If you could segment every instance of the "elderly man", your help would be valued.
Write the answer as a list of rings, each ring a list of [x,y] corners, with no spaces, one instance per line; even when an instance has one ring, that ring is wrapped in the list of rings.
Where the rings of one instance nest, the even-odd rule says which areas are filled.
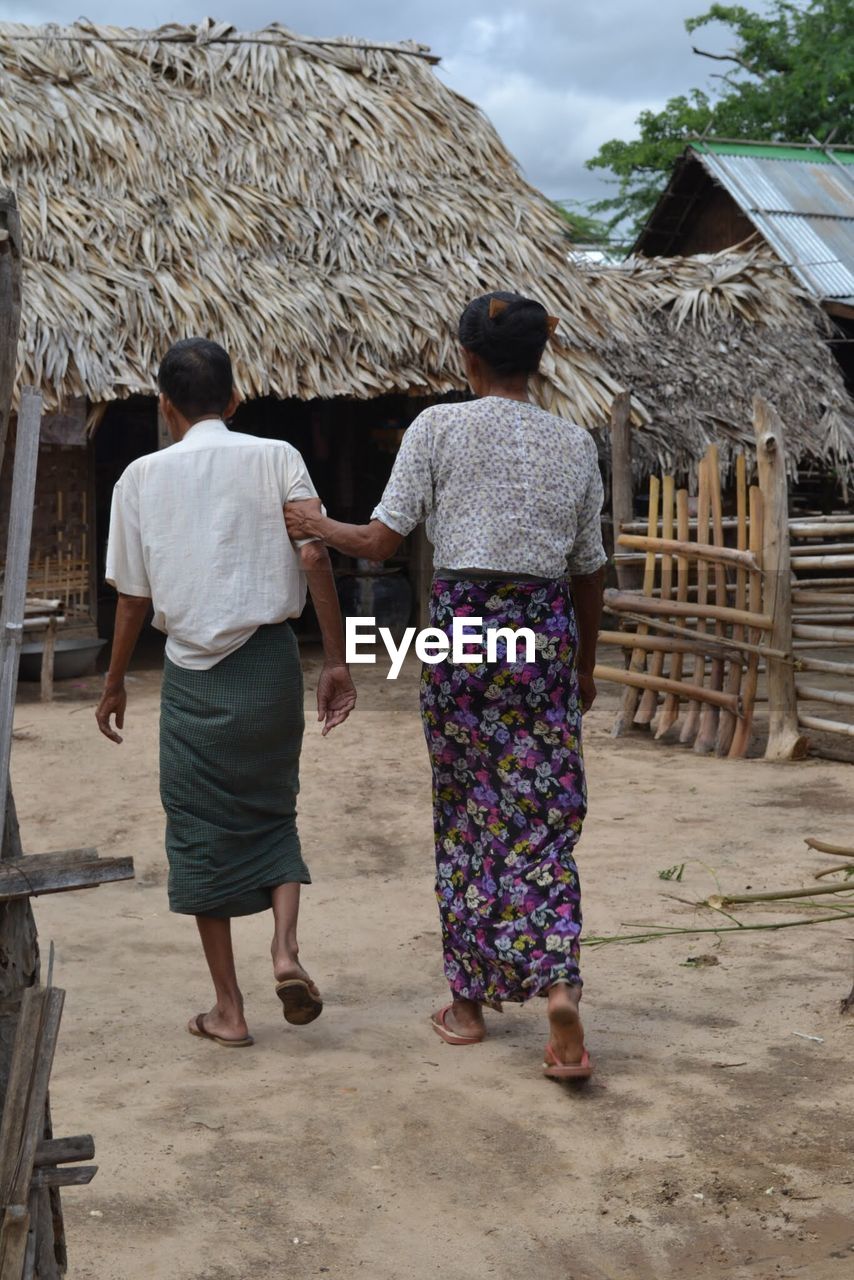
[[[357,698],[345,661],[341,618],[328,553],[319,541],[289,542],[282,513],[285,502],[317,497],[301,455],[288,443],[231,432],[225,423],[238,406],[228,354],[214,342],[193,338],[176,343],[164,357],[158,373],[161,409],[175,444],[131,463],[114,489],[106,575],[119,594],[111,662],[96,716],[102,734],[120,744],[126,706],[125,673],[151,604],[155,626],[167,635],[161,709],[160,792],[167,818],[170,910],[195,916],[216,995],[214,1008],[189,1020],[188,1032],[231,1048],[252,1045],[236,975],[231,936],[231,917],[273,910],[272,960],[276,987],[287,1021],[304,1025],[323,1009],[318,989],[299,961],[297,935],[300,884],[311,883],[296,829],[296,801],[303,730],[303,685],[297,643],[288,621],[302,613],[308,586],[322,633],[325,660],[318,684],[317,704],[324,735],[347,718]]]

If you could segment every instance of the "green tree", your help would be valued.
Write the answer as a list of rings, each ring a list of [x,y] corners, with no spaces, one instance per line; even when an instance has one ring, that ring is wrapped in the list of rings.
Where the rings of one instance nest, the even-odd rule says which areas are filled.
[[[713,22],[725,24],[735,34],[734,47],[727,54],[714,54],[695,47],[694,53],[726,65],[726,70],[716,74],[715,90],[696,89],[687,95],[671,98],[661,112],[643,111],[638,118],[639,137],[631,141],[612,140],[604,144],[587,167],[609,171],[618,187],[617,195],[591,204],[591,214],[606,216],[608,227],[626,226],[632,236],[640,229],[664,186],[671,167],[689,139],[704,135],[748,140],[806,142],[812,136],[823,142],[854,143],[854,0],[813,0],[801,5],[784,0],[771,0],[761,15],[738,5],[713,4],[707,12],[685,23],[690,34]]]

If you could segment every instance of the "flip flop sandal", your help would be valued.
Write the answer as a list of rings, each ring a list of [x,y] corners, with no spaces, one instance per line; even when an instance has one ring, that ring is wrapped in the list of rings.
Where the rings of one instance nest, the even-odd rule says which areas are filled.
[[[431,1016],[430,1022],[433,1029],[448,1045],[465,1046],[481,1043],[485,1038],[485,1031],[477,1035],[467,1035],[453,1031],[446,1023],[447,1014],[453,1008],[453,1004],[449,1004]]]
[[[252,1035],[244,1038],[236,1038],[220,1037],[205,1029],[204,1024],[204,1013],[199,1013],[188,1026],[188,1033],[196,1037],[208,1039],[223,1047],[230,1048],[240,1048],[252,1046],[254,1042]]]
[[[276,983],[276,993],[282,1003],[285,1020],[294,1025],[306,1025],[315,1020],[323,1011],[323,1000],[313,992],[306,981],[299,979],[289,979]]]
[[[580,1062],[569,1064],[560,1061],[550,1044],[547,1044],[545,1050],[545,1060],[543,1064],[544,1075],[548,1078],[558,1080],[585,1080],[590,1078],[593,1072],[593,1065],[587,1050],[583,1049]]]

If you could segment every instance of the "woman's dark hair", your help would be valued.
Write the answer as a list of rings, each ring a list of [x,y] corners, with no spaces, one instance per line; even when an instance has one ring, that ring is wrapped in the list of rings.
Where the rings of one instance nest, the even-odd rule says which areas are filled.
[[[536,301],[514,292],[495,291],[477,298],[470,302],[462,314],[459,324],[458,336],[463,347],[481,357],[488,366],[497,373],[508,376],[535,373],[539,367],[542,356],[553,326],[545,307]]]
[[[233,378],[231,362],[228,353],[217,343],[201,338],[190,338],[176,342],[165,355],[158,370],[158,385],[160,390],[171,402],[184,418],[192,420],[211,415],[221,416],[225,412],[233,392]]]

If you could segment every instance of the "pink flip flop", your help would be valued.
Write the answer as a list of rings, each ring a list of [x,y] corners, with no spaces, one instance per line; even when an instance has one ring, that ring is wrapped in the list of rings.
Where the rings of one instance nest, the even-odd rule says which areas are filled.
[[[549,1043],[545,1049],[545,1060],[543,1064],[544,1075],[548,1078],[558,1080],[580,1080],[589,1079],[593,1072],[593,1065],[587,1050],[583,1048],[581,1062],[569,1064],[560,1061]]]
[[[430,1023],[435,1032],[449,1045],[466,1046],[481,1043],[485,1038],[485,1032],[474,1036],[461,1034],[452,1030],[446,1023],[447,1014],[453,1008],[453,1004],[448,1004],[430,1017]]]

